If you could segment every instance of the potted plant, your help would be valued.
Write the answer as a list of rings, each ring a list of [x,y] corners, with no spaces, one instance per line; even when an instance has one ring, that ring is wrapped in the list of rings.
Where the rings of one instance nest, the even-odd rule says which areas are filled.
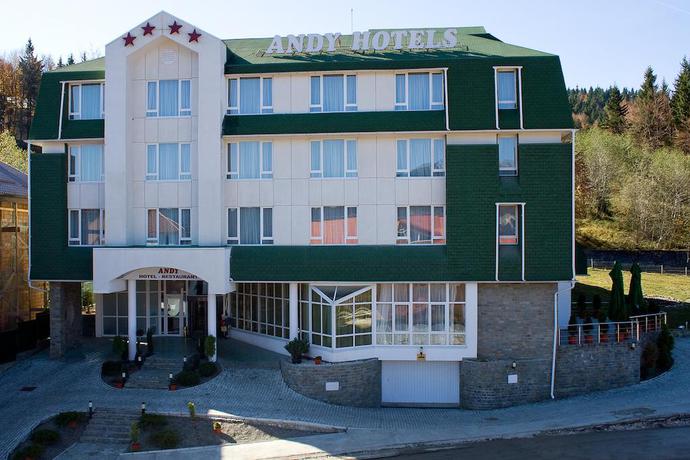
[[[204,352],[206,356],[209,360],[213,358],[215,356],[216,352],[216,339],[214,336],[210,335],[205,338],[204,345]]]
[[[314,359],[314,364],[316,365],[320,365],[322,362],[322,357],[320,356],[316,356]]]
[[[577,315],[575,309],[571,308],[571,314],[569,319],[568,332],[568,344],[572,345],[576,345],[578,342],[578,336]]]
[[[139,451],[141,446],[139,442],[139,435],[140,435],[138,422],[133,422],[130,429],[131,449],[133,451]]]
[[[212,427],[213,425],[213,429],[214,433],[219,434],[223,433],[222,432],[221,427],[221,423],[218,421],[214,421]]]
[[[587,315],[584,320],[583,330],[584,336],[584,343],[588,344],[592,344],[594,341],[593,335],[592,334],[593,324],[592,322],[593,320],[591,316]]]
[[[301,362],[303,354],[307,352],[309,348],[309,343],[306,339],[295,338],[283,347],[290,353],[292,359],[292,363],[296,364]]]
[[[191,419],[195,419],[196,415],[196,413],[195,404],[191,401],[187,403],[187,406],[189,413]]]

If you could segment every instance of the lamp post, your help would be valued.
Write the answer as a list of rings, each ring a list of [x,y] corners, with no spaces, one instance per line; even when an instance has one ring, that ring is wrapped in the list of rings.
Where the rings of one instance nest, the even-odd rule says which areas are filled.
[[[146,411],[146,404],[147,403],[143,402],[141,404],[141,414],[142,416],[145,415]]]
[[[93,415],[93,402],[90,400],[88,404],[88,413],[89,419],[91,419]]]

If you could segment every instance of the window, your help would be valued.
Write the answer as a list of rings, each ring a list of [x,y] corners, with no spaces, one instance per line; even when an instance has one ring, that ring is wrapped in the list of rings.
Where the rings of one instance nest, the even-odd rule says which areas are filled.
[[[322,76],[312,76],[310,80],[311,95],[310,98],[310,112],[330,112],[357,111],[356,79],[356,75],[324,75]]]
[[[156,208],[147,210],[147,244],[161,245],[187,245],[191,244],[191,210],[188,208]]]
[[[508,204],[503,204],[498,206],[498,217],[499,219],[498,226],[499,244],[504,245],[518,245],[518,205]]]
[[[228,102],[227,114],[250,114],[273,113],[272,96],[272,78],[268,77],[243,77],[241,78],[232,78],[228,79]]]
[[[423,72],[419,73],[396,74],[395,85],[396,87],[395,110],[443,110],[444,106],[444,90],[443,73],[439,72]]]
[[[228,208],[227,215],[227,244],[245,244],[249,245],[268,244],[273,244],[272,223],[272,208],[246,207],[240,208]]]
[[[515,134],[511,136],[498,136],[497,140],[499,153],[499,175],[504,176],[516,176],[518,167],[517,159],[518,149],[518,138]]]
[[[289,338],[289,285],[278,283],[237,283],[235,292],[229,294],[231,322],[232,326],[244,330],[277,337]]]
[[[146,180],[191,180],[191,149],[190,144],[164,143],[160,144],[151,144],[147,145],[147,159]]]
[[[517,109],[516,70],[513,69],[511,70],[497,70],[497,99],[498,109]]]
[[[104,83],[86,83],[82,84],[70,84],[69,120],[104,119]]]
[[[273,177],[272,172],[272,142],[263,142],[254,141],[246,142],[232,143],[228,144],[227,170],[226,178],[230,179],[269,179]]]
[[[146,117],[166,117],[191,116],[191,80],[159,80],[147,82],[147,94]]]
[[[96,246],[105,244],[104,209],[71,209],[69,212],[69,220],[68,227],[69,240],[68,242],[70,246]]]
[[[311,237],[310,244],[357,244],[357,207],[315,207],[311,208]]]
[[[84,144],[82,145],[72,145],[69,149],[68,180],[71,182],[102,182],[104,179],[104,167],[103,144]]]
[[[410,139],[410,140],[397,140],[397,177],[428,177],[432,176],[441,177],[445,175],[445,144],[443,139]]]
[[[397,207],[397,244],[445,244],[445,208],[442,206],[409,206],[409,207]]]
[[[324,178],[341,177],[357,177],[357,144],[356,140],[335,140],[311,141],[311,177],[315,178],[326,177]]]
[[[401,284],[377,284],[376,321],[376,344],[381,345],[465,345],[465,284],[421,283]]]

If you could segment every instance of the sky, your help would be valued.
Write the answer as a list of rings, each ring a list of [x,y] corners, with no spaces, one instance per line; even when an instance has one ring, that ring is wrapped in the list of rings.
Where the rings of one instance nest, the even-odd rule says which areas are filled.
[[[106,44],[162,9],[220,38],[266,37],[277,35],[336,32],[350,33],[352,29],[362,31],[372,28],[434,28],[482,25],[492,34],[505,42],[560,55],[567,87],[609,86],[615,83],[620,87],[639,87],[645,67],[652,65],[660,82],[663,77],[670,85],[676,77],[683,55],[690,55],[690,0],[532,0],[338,0],[334,1],[264,0],[242,1],[226,0],[115,0],[107,2],[88,0],[29,0],[24,7],[3,8],[3,25],[0,34],[0,55],[24,48],[27,39],[31,37],[38,54],[52,55],[56,61],[59,56],[102,53]]]

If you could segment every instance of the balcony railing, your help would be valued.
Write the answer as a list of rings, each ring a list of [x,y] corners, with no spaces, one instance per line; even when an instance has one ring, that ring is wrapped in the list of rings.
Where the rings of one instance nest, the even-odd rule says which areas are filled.
[[[639,341],[641,336],[647,333],[659,331],[667,321],[666,312],[661,313],[632,316],[629,321],[594,323],[571,324],[564,328],[559,329],[558,343],[561,345],[582,345],[616,343],[630,343]]]

